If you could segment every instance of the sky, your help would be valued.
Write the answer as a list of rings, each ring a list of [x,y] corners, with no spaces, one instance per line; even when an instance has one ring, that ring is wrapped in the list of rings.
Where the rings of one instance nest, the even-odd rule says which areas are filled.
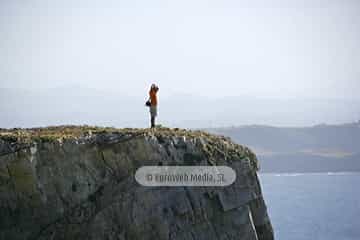
[[[48,1],[30,0],[0,0],[0,89],[22,90],[17,93],[20,98],[23,90],[34,91],[50,89],[54,91],[65,91],[69,89],[92,89],[111,92],[122,97],[145,97],[151,83],[157,83],[160,88],[159,95],[163,98],[194,98],[199,97],[212,100],[236,97],[256,99],[261,98],[302,100],[307,99],[340,99],[344,101],[336,105],[342,108],[359,102],[360,82],[360,1],[354,0],[223,0],[141,1],[77,0]],[[355,120],[360,114],[359,106],[352,106],[341,120]],[[288,121],[288,125],[327,121],[323,119]],[[332,114],[332,122],[339,122],[334,113],[337,109],[329,109],[323,115]],[[307,102],[305,108],[310,119],[312,110]],[[285,109],[294,107],[281,104],[282,112],[286,113]],[[0,107],[10,109],[3,100]],[[8,116],[7,127],[14,120]]]
[[[163,94],[184,93],[211,97],[232,96],[319,97],[356,97],[360,91],[360,2],[345,0],[340,1],[322,0],[315,1],[305,0],[242,1],[236,0],[212,1],[194,0],[174,1],[75,1],[1,0],[0,5],[0,88],[40,88],[68,86],[83,86],[100,89],[107,89],[137,95],[152,82],[158,83]]]

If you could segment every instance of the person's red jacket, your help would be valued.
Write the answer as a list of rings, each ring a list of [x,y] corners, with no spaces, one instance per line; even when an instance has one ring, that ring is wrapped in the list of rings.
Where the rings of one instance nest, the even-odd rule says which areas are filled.
[[[158,89],[154,88],[153,88],[149,91],[151,106],[157,106],[157,94],[156,96]]]

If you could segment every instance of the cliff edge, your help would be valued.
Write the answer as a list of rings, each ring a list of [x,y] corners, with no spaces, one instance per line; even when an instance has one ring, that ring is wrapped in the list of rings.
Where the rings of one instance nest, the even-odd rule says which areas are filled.
[[[198,131],[161,128],[155,130],[143,129],[122,129],[72,126],[25,129],[0,129],[0,239],[95,239],[123,240],[150,239],[197,239],[250,239],[269,240],[274,238],[271,224],[266,209],[257,175],[258,163],[255,154],[246,147],[233,143],[230,139]],[[234,169],[237,176],[236,180],[232,185],[225,187],[143,187],[135,181],[134,174],[139,167],[156,165],[206,165],[210,166],[225,165]]]

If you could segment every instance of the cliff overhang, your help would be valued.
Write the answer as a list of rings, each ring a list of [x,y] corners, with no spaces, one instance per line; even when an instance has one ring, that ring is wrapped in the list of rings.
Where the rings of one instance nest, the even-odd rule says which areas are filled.
[[[186,239],[273,239],[273,232],[261,191],[260,184],[256,173],[259,167],[256,155],[247,147],[233,143],[229,138],[213,135],[206,132],[164,128],[152,129],[122,129],[81,126],[60,126],[55,127],[24,129],[0,129],[0,235],[0,239]],[[133,177],[138,167],[158,165],[203,166],[212,166],[223,165],[232,167],[236,172],[236,181],[228,187],[145,187],[138,184]]]

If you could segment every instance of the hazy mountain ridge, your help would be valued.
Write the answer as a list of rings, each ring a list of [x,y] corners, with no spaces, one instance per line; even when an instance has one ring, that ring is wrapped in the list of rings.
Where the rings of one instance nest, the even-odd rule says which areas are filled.
[[[351,171],[360,171],[360,122],[337,125],[328,125],[324,124],[311,127],[274,127],[257,125],[237,127],[207,129],[211,132],[231,137],[235,142],[245,144],[251,147],[257,154],[260,160],[261,167],[261,171],[268,172],[306,172]]]
[[[336,123],[350,122],[360,118],[360,100],[342,99],[300,99],[294,98],[290,99],[280,98],[240,96],[236,97],[222,97],[218,96],[204,97],[194,95],[174,94],[168,95],[166,91],[162,92],[160,85],[159,98],[159,123],[171,127],[194,128],[202,128],[222,126],[232,126],[236,123],[247,124],[255,123],[279,126],[286,126],[290,124],[297,126],[303,126],[312,125],[324,122],[331,123]],[[148,96],[148,92],[146,87],[133,95],[127,94],[126,88],[107,90],[100,90],[77,86],[67,86],[57,88],[34,90],[0,88],[0,112],[3,113],[0,119],[0,127],[6,128],[17,127],[27,127],[72,124],[83,124],[122,127],[148,127],[148,109],[143,105]]]
[[[163,125],[173,127],[198,128],[205,128],[210,127],[209,131],[229,136],[239,143],[251,146],[257,153],[262,163],[262,171],[356,171],[360,170],[358,158],[359,151],[360,133],[359,123],[353,123],[338,125],[319,125],[312,127],[272,127],[266,125],[285,125],[291,123],[295,125],[307,125],[324,122],[330,123],[349,122],[360,118],[360,100],[340,99],[295,99],[237,97],[209,98],[191,95],[176,94],[162,97],[160,88],[159,97],[159,115],[158,122]],[[64,86],[64,87],[36,90],[0,88],[0,128],[30,127],[73,124],[84,125],[82,124],[122,127],[147,127],[149,123],[149,113],[144,103],[148,96],[146,88],[136,96],[126,95],[126,89],[100,90],[78,86]],[[251,124],[256,122],[264,125],[250,125],[239,127],[210,128],[214,126],[232,126],[236,123]],[[313,161],[324,167],[318,167],[304,166]],[[329,165],[325,168],[324,161]]]

